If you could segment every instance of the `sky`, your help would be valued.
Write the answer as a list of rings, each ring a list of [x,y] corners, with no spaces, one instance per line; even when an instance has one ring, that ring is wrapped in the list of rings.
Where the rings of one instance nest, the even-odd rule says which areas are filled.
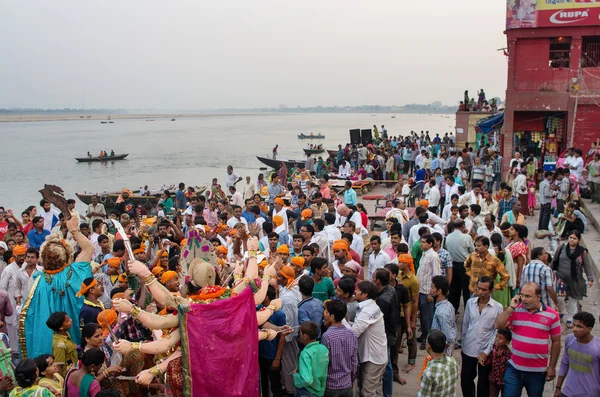
[[[440,101],[447,105],[457,104],[466,88],[473,95],[483,87],[488,97],[505,97],[507,60],[499,49],[505,46],[505,0],[301,0],[195,0],[159,1],[155,0],[99,1],[63,0],[50,2],[46,0],[4,0],[0,5],[0,107],[85,108],[160,109],[202,109],[332,105],[399,105]]]

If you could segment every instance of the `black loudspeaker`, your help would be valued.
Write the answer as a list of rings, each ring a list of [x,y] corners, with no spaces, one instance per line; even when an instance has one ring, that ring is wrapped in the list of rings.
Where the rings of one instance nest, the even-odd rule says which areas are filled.
[[[361,130],[359,129],[354,129],[350,130],[350,143],[354,145],[357,145],[361,143]]]
[[[370,129],[364,129],[362,130],[361,131],[361,140],[363,145],[367,145],[373,143],[372,132],[372,130]]]

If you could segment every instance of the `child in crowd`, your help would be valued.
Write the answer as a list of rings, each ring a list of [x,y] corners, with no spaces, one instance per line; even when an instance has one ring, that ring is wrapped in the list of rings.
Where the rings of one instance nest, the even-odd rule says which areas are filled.
[[[72,321],[65,312],[56,312],[51,314],[46,323],[46,324],[54,333],[52,343],[52,354],[58,369],[58,373],[64,378],[70,366],[74,365],[78,361],[77,346],[71,339],[68,333],[73,323]]]
[[[300,354],[298,369],[293,371],[293,379],[296,390],[296,397],[303,397],[324,396],[329,360],[329,353],[328,349],[316,340],[319,333],[317,324],[311,321],[305,321],[301,324],[300,331],[300,340],[304,348]]]
[[[501,392],[504,396],[504,384],[503,379],[506,368],[506,363],[511,357],[511,352],[508,345],[512,339],[512,332],[507,329],[499,329],[497,333],[492,351],[486,361],[485,365],[489,365],[491,362],[492,368],[489,378],[490,384],[490,397],[498,397]]]
[[[58,372],[58,367],[52,355],[48,354],[44,354],[34,358],[39,372],[39,376],[38,385],[51,391],[54,395],[58,397],[62,396],[64,384],[64,379]]]

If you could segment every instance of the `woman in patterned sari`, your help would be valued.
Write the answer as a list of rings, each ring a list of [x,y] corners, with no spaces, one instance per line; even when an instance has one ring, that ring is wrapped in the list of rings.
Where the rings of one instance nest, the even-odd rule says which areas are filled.
[[[526,226],[518,224],[513,224],[509,229],[510,242],[506,245],[506,250],[510,252],[515,266],[516,280],[516,288],[519,288],[521,273],[523,268],[528,262],[527,256],[529,250],[525,242],[528,234],[528,230]]]

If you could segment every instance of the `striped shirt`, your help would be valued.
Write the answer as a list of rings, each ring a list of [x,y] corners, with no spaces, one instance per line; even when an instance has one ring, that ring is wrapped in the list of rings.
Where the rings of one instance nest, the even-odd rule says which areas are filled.
[[[558,313],[553,309],[549,307],[542,302],[540,310],[531,313],[520,304],[511,314],[509,318],[509,323],[512,327],[513,336],[512,343],[512,357],[508,362],[517,370],[532,372],[545,372],[548,365],[549,347],[548,338],[554,336],[560,336],[561,332],[560,319]]]
[[[441,264],[440,259],[437,253],[431,248],[428,250],[423,252],[420,262],[420,265],[417,271],[417,277],[419,281],[419,292],[425,294],[429,294],[431,287],[432,282],[432,278],[437,275],[441,275]]]
[[[521,288],[525,283],[534,282],[540,286],[541,290],[541,301],[545,304],[551,306],[552,304],[550,297],[547,291],[547,287],[553,287],[553,273],[551,268],[539,260],[534,259],[527,265],[523,268],[521,277],[520,286]]]
[[[358,367],[358,343],[356,335],[352,330],[342,326],[331,326],[322,336],[321,342],[329,351],[329,365],[326,385],[326,389],[331,390],[340,390],[350,388],[354,382]]]
[[[456,330],[455,310],[453,305],[446,299],[435,303],[435,310],[431,329],[436,329],[442,332],[446,337],[448,343],[454,343],[456,340],[456,336],[457,328]]]

